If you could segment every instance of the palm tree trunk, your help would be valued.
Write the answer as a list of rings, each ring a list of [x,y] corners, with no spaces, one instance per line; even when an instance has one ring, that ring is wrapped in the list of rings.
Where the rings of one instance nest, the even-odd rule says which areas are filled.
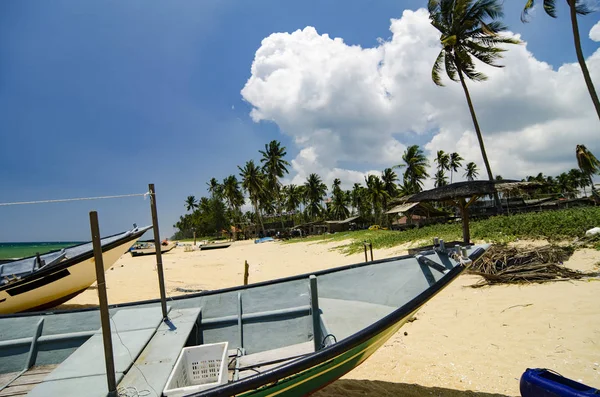
[[[465,94],[469,109],[473,122],[482,155],[488,176],[490,181],[495,181],[489,163],[484,144],[483,139],[476,115],[474,109],[469,92],[467,87],[460,67],[457,67],[461,83]],[[497,193],[494,194],[494,196],[497,209],[500,208],[500,201],[499,197]]]
[[[589,73],[581,47],[576,10],[576,0],[568,0],[569,5],[574,41],[574,43],[578,61],[580,65],[584,78],[586,84],[597,114],[600,120],[600,102],[595,90],[594,86]]]
[[[258,208],[258,204],[256,200],[253,200],[253,204],[255,211],[255,213],[258,219],[263,233],[263,237],[264,237],[266,233],[265,230],[261,215]]]

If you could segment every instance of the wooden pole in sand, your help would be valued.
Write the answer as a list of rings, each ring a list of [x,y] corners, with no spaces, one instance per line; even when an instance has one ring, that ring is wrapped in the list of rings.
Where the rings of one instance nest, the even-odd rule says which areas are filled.
[[[249,275],[249,265],[246,259],[244,267],[244,285],[248,285]]]
[[[98,294],[100,306],[101,324],[104,348],[109,397],[116,397],[117,393],[112,341],[111,336],[111,331],[105,280],[105,272],[103,264],[102,248],[100,240],[100,236],[98,219],[96,210],[89,213],[94,255]]]
[[[156,255],[159,284],[163,320],[168,319],[167,312],[166,298],[164,277],[162,261],[162,256],[157,211],[156,196],[154,184],[149,184],[150,199],[153,228],[155,248],[156,250]]]

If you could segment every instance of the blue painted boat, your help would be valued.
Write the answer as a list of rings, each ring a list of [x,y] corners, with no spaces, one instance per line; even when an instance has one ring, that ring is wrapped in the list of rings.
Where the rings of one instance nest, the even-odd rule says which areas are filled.
[[[520,384],[521,397],[581,397],[600,396],[600,390],[569,379],[553,371],[546,369],[530,369],[528,368],[521,377]]]
[[[267,242],[271,242],[275,240],[271,237],[265,237],[263,238],[257,239],[255,240],[255,244]]]

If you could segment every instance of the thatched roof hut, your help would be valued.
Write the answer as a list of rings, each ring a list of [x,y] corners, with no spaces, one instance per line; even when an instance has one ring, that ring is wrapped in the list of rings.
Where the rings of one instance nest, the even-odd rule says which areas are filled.
[[[446,201],[451,203],[460,208],[463,225],[463,241],[470,244],[469,218],[468,207],[482,196],[494,194],[498,192],[504,192],[529,189],[539,187],[541,183],[533,182],[522,182],[510,180],[495,181],[483,180],[477,181],[466,181],[453,183],[445,186],[421,192],[408,197],[407,202],[429,202],[433,201],[440,202]]]

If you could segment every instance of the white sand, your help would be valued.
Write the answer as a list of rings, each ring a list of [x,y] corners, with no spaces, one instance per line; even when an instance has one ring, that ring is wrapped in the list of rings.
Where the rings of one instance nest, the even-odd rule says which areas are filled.
[[[514,286],[498,286],[475,289],[467,287],[478,280],[473,276],[462,276],[420,310],[416,321],[408,324],[361,366],[316,394],[321,397],[344,396],[492,396],[518,396],[519,378],[527,367],[546,367],[592,386],[600,387],[600,280],[580,281]],[[242,284],[245,259],[250,263],[250,283],[363,261],[364,254],[345,256],[332,248],[344,243],[297,243],[293,244],[271,243],[257,244],[248,241],[235,243],[228,249],[187,252],[181,246],[163,256],[168,295],[181,295],[177,288],[200,290],[223,288]],[[154,256],[133,258],[127,253],[106,274],[109,302],[117,303],[158,297],[157,276]],[[591,270],[600,260],[600,251],[578,250],[567,265],[580,270]],[[97,291],[92,287],[63,306],[78,307],[97,304]],[[374,251],[375,259],[407,253],[401,247]]]

